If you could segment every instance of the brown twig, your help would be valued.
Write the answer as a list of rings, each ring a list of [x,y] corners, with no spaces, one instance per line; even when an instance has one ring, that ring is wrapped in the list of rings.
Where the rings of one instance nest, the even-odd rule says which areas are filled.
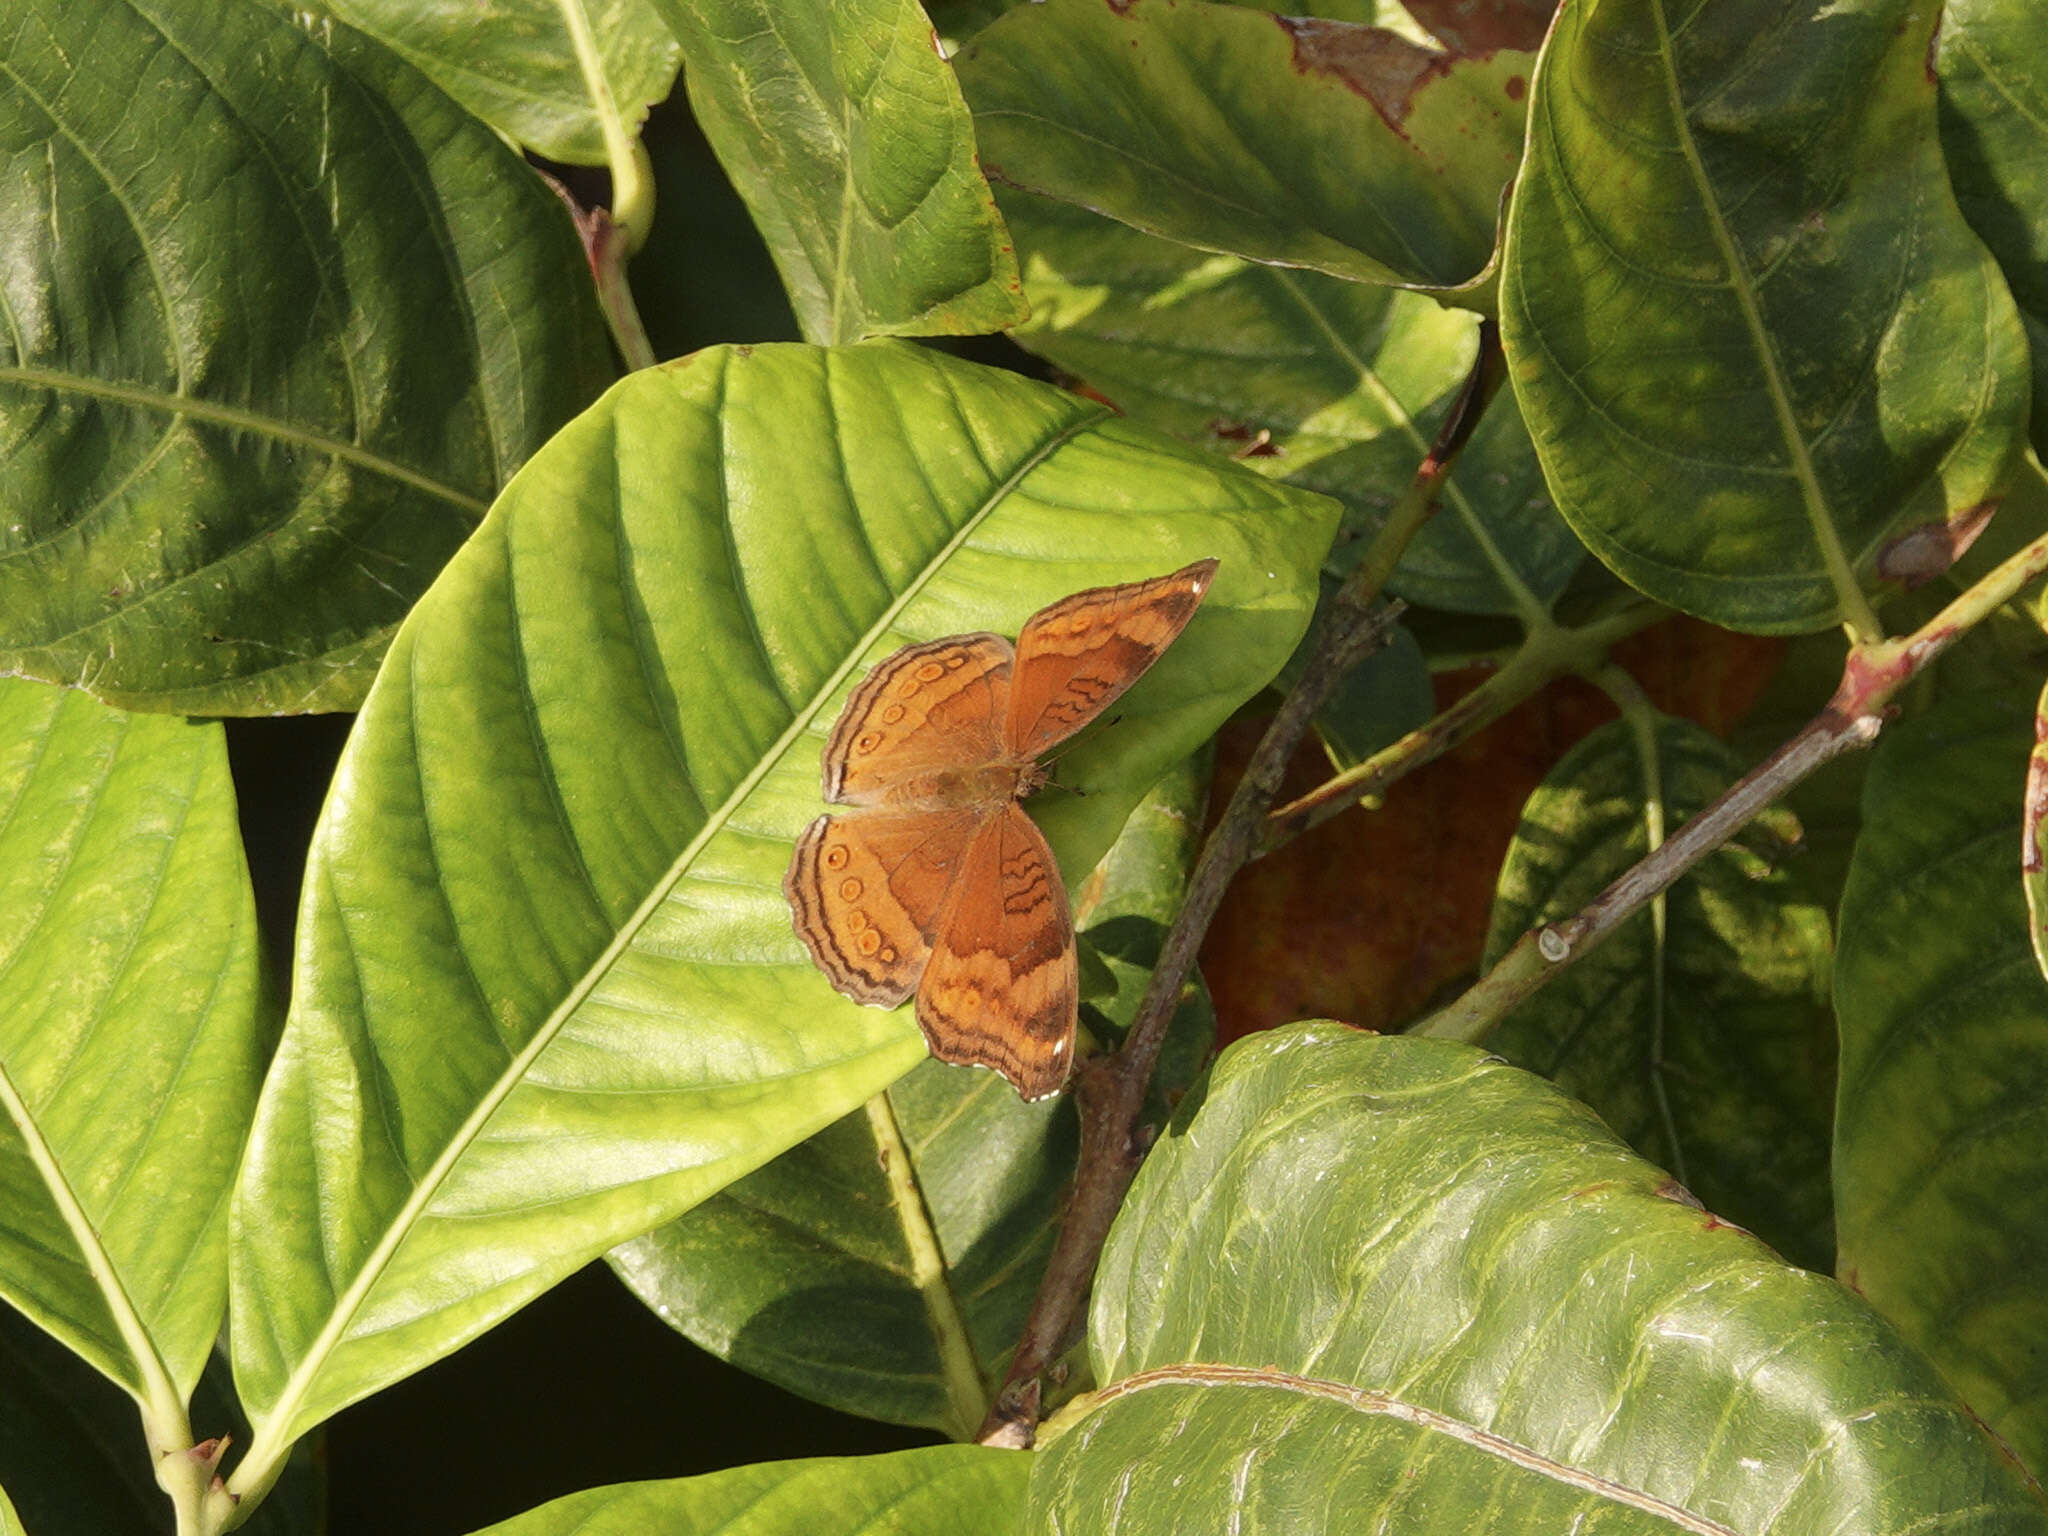
[[[1419,1035],[1477,1041],[1514,1008],[1611,934],[1619,925],[1794,786],[1829,760],[1874,742],[1894,697],[1963,634],[2048,570],[2048,534],[2013,555],[1909,636],[1853,646],[1834,696],[1807,725],[1570,918],[1533,929],[1516,942],[1487,975],[1452,1003],[1408,1032]]]
[[[1185,896],[1122,1048],[1083,1065],[1076,1083],[1081,1132],[1077,1174],[1055,1247],[1003,1384],[976,1438],[985,1445],[1029,1446],[1035,1435],[1044,1374],[1070,1346],[1108,1229],[1145,1154],[1141,1121],[1146,1089],[1203,939],[1231,880],[1259,849],[1265,817],[1277,796],[1287,764],[1309,729],[1315,712],[1348,669],[1387,640],[1397,610],[1379,603],[1379,593],[1405,546],[1427,518],[1452,464],[1502,377],[1497,332],[1490,321],[1482,329],[1481,351],[1463,392],[1407,491],[1355,571],[1330,599],[1310,660],[1268,727],[1198,859]]]

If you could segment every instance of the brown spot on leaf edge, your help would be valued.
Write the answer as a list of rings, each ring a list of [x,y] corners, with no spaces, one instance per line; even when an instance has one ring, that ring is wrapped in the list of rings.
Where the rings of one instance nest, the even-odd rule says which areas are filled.
[[[1425,82],[1447,71],[1452,56],[1422,47],[1385,29],[1352,23],[1275,15],[1272,20],[1289,36],[1293,47],[1292,64],[1297,73],[1329,75],[1372,104],[1389,126],[1398,130],[1412,106],[1415,93]]]
[[[1880,547],[1875,563],[1876,574],[1883,580],[1897,582],[1910,591],[1948,570],[1982,534],[2000,502],[1993,498],[1963,509],[1949,518],[1913,527]]]

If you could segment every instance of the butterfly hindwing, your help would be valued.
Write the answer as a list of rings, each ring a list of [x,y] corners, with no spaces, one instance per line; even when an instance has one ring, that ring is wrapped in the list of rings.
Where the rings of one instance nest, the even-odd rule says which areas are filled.
[[[1070,910],[1054,857],[1041,832],[1014,801],[980,826],[967,849],[953,897],[937,929],[917,995],[917,1015],[933,1055],[945,1061],[991,1067],[1007,1078],[1027,1101],[1057,1093],[1069,1074],[1078,1008],[1078,972]]]
[[[799,839],[784,884],[799,936],[836,989],[862,1003],[891,1007],[912,994],[925,968],[935,932],[984,813],[969,809],[946,812],[897,812],[878,810],[816,818]]]
[[[1046,607],[1029,620],[1018,638],[1004,735],[1009,753],[1018,760],[1032,759],[1093,721],[1149,668],[1185,628],[1205,594],[1218,563],[1212,558],[1148,581],[1083,591]]]

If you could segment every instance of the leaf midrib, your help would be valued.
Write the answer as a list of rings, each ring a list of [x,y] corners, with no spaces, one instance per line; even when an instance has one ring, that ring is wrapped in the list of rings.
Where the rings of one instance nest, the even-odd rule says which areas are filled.
[[[12,382],[103,399],[263,436],[287,445],[303,447],[340,459],[430,495],[480,520],[490,502],[357,444],[252,411],[174,392],[24,364],[0,365],[0,382]]]
[[[1762,315],[1755,288],[1722,212],[1720,200],[1702,161],[1681,93],[1664,0],[1651,0],[1657,44],[1656,55],[1676,142],[1728,277],[1727,288],[1734,297],[1762,373],[1781,438],[1786,446],[1815,543],[1836,595],[1841,616],[1861,639],[1877,640],[1883,632],[1856,579],[1830,514],[1831,510],[1794,411],[1782,365]]]
[[[1232,1388],[1275,1391],[1330,1402],[1364,1415],[1388,1418],[1445,1436],[1509,1464],[1596,1497],[1649,1514],[1692,1536],[1740,1536],[1734,1529],[1646,1492],[1559,1460],[1465,1420],[1405,1400],[1390,1392],[1370,1390],[1327,1379],[1298,1375],[1273,1367],[1254,1368],[1205,1362],[1188,1362],[1141,1372],[1111,1384],[1093,1397],[1091,1413],[1119,1398],[1162,1387]]]

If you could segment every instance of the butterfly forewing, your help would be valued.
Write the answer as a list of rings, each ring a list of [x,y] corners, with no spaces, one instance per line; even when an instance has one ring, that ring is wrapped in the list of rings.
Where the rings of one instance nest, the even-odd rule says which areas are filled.
[[[905,647],[878,663],[850,696],[829,739],[822,760],[823,794],[828,803],[888,804],[892,788],[936,770],[995,761],[1003,749],[1002,727],[1014,652],[1010,642],[995,634],[979,633],[945,638]]]
[[[1078,1005],[1078,971],[1069,906],[1052,852],[1034,823],[1013,800],[978,828],[966,852],[952,900],[937,930],[917,996],[917,1016],[933,1055],[947,1062],[993,1067],[1029,1101],[1057,1093],[1069,1074]]]
[[[836,989],[860,1002],[893,1007],[914,991],[931,952],[931,940],[985,813],[970,809],[946,812],[870,810],[847,817],[819,816],[800,837],[784,885],[799,936]]]
[[[1218,563],[1212,558],[1148,581],[1083,591],[1044,608],[1029,620],[1019,636],[1010,684],[1005,738],[1009,753],[1017,760],[1031,760],[1093,721],[1151,666],[1187,625],[1206,591]]]

